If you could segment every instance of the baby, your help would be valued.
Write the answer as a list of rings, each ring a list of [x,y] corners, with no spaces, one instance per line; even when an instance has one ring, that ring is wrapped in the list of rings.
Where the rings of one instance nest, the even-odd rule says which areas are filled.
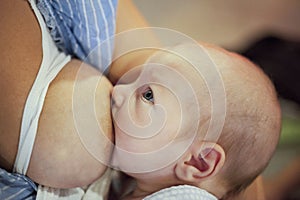
[[[120,80],[123,84],[115,85],[112,96],[112,112],[114,124],[116,146],[113,155],[113,165],[135,179],[136,183],[134,189],[123,197],[125,199],[160,199],[164,198],[181,199],[226,199],[234,196],[247,187],[266,167],[277,145],[280,132],[280,109],[274,88],[270,81],[260,69],[246,59],[236,54],[228,52],[222,49],[204,44],[198,45],[183,44],[167,50],[158,52],[149,58],[145,65],[133,71]]]

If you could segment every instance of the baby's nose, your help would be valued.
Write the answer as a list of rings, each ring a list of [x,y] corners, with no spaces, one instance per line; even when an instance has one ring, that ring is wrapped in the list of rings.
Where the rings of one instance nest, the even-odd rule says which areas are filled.
[[[114,88],[112,94],[112,104],[117,105],[115,106],[120,107],[123,103],[125,98],[124,89],[124,85],[118,85],[114,86]]]

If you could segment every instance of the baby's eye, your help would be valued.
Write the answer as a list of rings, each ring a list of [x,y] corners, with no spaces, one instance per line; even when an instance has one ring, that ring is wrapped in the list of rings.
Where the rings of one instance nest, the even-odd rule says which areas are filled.
[[[151,89],[151,88],[148,87],[145,91],[145,92],[142,93],[142,97],[145,101],[149,102],[154,103],[154,99],[153,92]]]

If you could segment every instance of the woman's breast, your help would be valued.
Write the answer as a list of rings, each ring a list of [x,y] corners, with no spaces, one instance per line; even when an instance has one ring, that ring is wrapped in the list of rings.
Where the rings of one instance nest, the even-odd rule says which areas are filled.
[[[42,113],[40,117],[38,130],[30,163],[28,171],[28,176],[38,183],[48,186],[63,188],[88,185],[97,178],[101,176],[109,162],[112,148],[112,139],[113,139],[110,109],[110,98],[112,86],[108,80],[91,67],[86,65],[81,65],[81,62],[73,60],[63,68],[63,69],[51,84],[48,91]]]

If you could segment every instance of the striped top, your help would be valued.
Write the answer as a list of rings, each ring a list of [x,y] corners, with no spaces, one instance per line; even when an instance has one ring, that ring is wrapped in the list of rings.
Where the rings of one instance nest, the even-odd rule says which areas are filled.
[[[99,69],[103,73],[111,63],[113,47],[113,37],[115,32],[116,20],[116,14],[117,0],[37,0],[37,6],[41,13],[44,19],[52,37],[60,50],[74,57],[84,61]]]
[[[30,200],[34,200],[36,199],[36,195],[37,187],[34,182],[24,175],[23,175],[16,173],[10,173],[5,170],[0,168],[0,199],[3,200]]]

